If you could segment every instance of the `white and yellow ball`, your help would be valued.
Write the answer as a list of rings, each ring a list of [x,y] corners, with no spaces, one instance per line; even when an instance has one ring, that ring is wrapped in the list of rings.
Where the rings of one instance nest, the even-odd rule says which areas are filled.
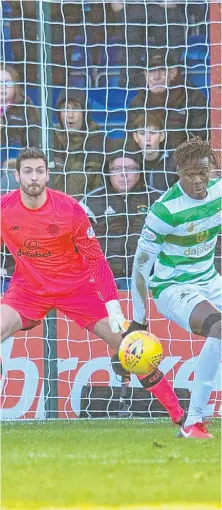
[[[145,331],[142,330],[138,331],[134,331],[128,334],[122,341],[120,345],[118,353],[120,361],[125,370],[138,375],[143,375],[152,373],[159,365],[163,355],[163,349],[161,344],[158,338],[154,335]]]

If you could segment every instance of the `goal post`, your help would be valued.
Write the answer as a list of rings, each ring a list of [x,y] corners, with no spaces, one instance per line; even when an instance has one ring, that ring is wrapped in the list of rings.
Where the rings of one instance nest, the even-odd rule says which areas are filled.
[[[221,29],[222,23],[222,9],[221,2],[215,0],[211,0],[210,5],[210,48],[211,68],[210,75],[211,97],[211,134],[212,146],[217,151],[219,160],[221,166],[222,162],[221,134],[222,124],[222,96],[221,92],[222,60],[222,33]]]

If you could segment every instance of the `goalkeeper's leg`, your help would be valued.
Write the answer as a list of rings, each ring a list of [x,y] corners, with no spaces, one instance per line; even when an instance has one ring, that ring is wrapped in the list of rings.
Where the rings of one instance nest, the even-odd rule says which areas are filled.
[[[180,407],[178,399],[172,387],[167,379],[161,371],[157,368],[150,375],[137,376],[142,386],[149,392],[153,394],[168,412],[172,420],[175,424],[182,425],[184,421],[185,417],[184,410]],[[130,373],[125,371],[121,364],[119,360],[118,353],[115,353],[112,357],[112,365],[113,369],[118,376],[123,377],[129,377]]]
[[[184,410],[180,407],[178,399],[172,387],[167,379],[161,371],[157,367],[151,374],[147,375],[137,376],[141,384],[146,390],[154,395],[168,412],[173,422],[179,425],[183,424],[185,416]],[[122,367],[118,357],[118,352],[112,356],[112,365],[113,369],[118,376],[123,377],[131,375]]]
[[[24,330],[28,330],[33,328],[40,324],[41,320],[35,320],[29,319],[24,316],[15,309],[5,304],[2,304],[0,312],[1,316],[1,325],[0,338],[1,342],[2,342],[19,331]]]
[[[185,413],[179,404],[177,396],[169,382],[163,373],[157,368],[154,372],[146,376],[137,376],[140,382],[145,389],[153,394],[159,401],[168,412],[173,422],[178,425],[182,425],[185,420]]]

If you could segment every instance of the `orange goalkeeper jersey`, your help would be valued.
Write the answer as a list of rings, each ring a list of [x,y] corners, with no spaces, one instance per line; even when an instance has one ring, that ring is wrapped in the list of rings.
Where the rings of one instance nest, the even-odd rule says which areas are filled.
[[[40,295],[62,295],[69,293],[82,286],[84,292],[84,282],[90,278],[94,278],[97,287],[106,302],[118,297],[114,278],[97,240],[89,220],[85,212],[78,202],[64,193],[47,188],[47,198],[44,204],[38,209],[32,209],[26,208],[21,199],[20,190],[13,191],[1,197],[2,230],[2,238],[16,261],[16,268],[13,278],[13,282]]]

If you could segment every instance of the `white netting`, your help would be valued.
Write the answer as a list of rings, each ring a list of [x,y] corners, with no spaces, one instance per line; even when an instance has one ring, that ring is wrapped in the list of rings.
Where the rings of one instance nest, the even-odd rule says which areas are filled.
[[[130,278],[136,245],[148,207],[177,179],[172,158],[173,150],[192,133],[211,140],[219,154],[220,148],[221,77],[220,3],[181,1],[172,3],[167,1],[98,2],[72,1],[40,2],[15,0],[1,3],[2,14],[1,39],[1,84],[7,84],[1,102],[1,188],[3,194],[17,187],[14,177],[15,159],[22,146],[31,145],[41,146],[49,155],[51,174],[50,185],[79,199],[87,211],[115,276],[127,318],[131,316]],[[100,415],[97,401],[97,417],[115,409],[114,401],[120,399],[114,387],[121,387],[110,367],[108,348],[99,340],[91,339],[87,333],[76,328],[68,318],[59,316],[57,320],[57,333],[53,330],[54,318],[49,318],[45,327],[7,341],[3,347],[4,364],[2,384],[3,390],[3,417],[32,417],[55,416],[57,406],[59,417],[79,416],[82,390],[84,394],[85,417],[96,387],[96,397],[101,402]],[[150,298],[148,304],[150,329],[163,340],[166,355],[161,367],[177,389],[190,388],[194,357],[200,351],[200,342],[158,315]],[[11,255],[3,247],[2,266],[2,291],[6,290],[14,269]],[[131,186],[125,194],[126,177],[119,183],[123,163]],[[152,401],[145,406],[141,405],[141,413],[155,413]],[[213,393],[213,409],[219,411],[220,399]],[[140,385],[133,376],[131,387]],[[218,247],[217,262],[220,268],[220,251]],[[112,386],[107,393],[101,386]],[[129,390],[128,399],[132,404],[132,396]],[[48,338],[44,347],[42,337]],[[140,412],[135,404],[134,412]],[[219,380],[215,389],[219,389]]]

